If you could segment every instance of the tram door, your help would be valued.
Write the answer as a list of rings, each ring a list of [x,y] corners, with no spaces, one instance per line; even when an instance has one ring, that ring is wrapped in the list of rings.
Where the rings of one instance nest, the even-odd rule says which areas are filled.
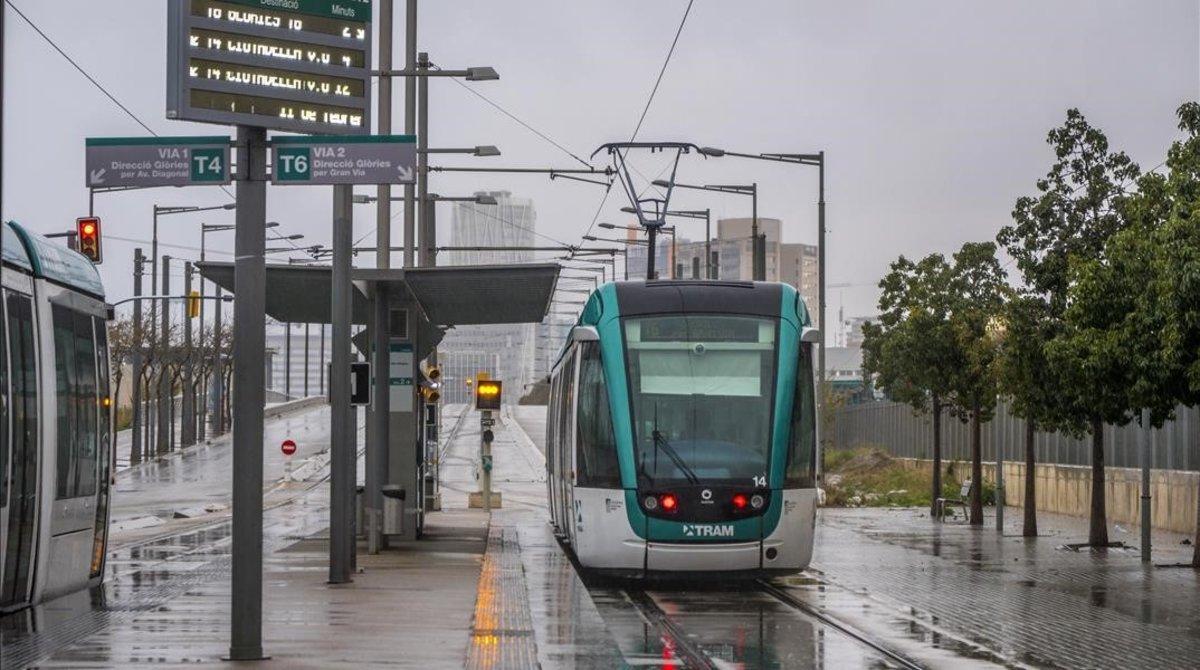
[[[37,511],[38,437],[37,359],[32,298],[13,292],[4,294],[3,332],[0,336],[0,350],[4,358],[5,384],[1,385],[4,397],[0,429],[4,434],[3,448],[7,478],[3,480],[5,506],[0,513],[3,518],[3,566],[0,572],[0,610],[22,605],[29,600],[35,554]]]

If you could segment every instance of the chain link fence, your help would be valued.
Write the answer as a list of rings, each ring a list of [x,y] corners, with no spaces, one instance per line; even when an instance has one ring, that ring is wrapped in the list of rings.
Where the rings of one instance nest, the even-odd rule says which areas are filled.
[[[839,408],[833,411],[832,448],[878,447],[897,457],[928,459],[932,457],[932,415],[916,413],[910,406],[893,402],[870,402]],[[1147,431],[1152,468],[1168,470],[1200,470],[1200,409],[1179,407],[1174,421],[1168,422],[1160,429]],[[1025,421],[1011,414],[1008,402],[998,403],[995,418],[981,427],[983,462],[995,462],[997,446],[1005,460],[1024,460]],[[1090,466],[1091,460],[1091,437],[1086,435],[1079,439],[1061,433],[1038,431],[1035,438],[1037,463]],[[1138,433],[1141,429],[1135,421],[1124,426],[1104,425],[1105,465],[1112,467],[1140,468],[1141,458],[1138,449]],[[942,419],[942,457],[951,460],[970,460],[970,425],[945,412]]]

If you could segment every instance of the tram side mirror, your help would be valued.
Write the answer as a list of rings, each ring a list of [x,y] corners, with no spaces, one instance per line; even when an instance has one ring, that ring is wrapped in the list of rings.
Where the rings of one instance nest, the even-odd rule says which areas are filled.
[[[599,341],[599,333],[593,326],[578,326],[572,329],[571,334],[572,341],[576,342],[593,341]]]
[[[801,343],[819,344],[821,340],[821,331],[816,328],[807,327],[802,330]]]

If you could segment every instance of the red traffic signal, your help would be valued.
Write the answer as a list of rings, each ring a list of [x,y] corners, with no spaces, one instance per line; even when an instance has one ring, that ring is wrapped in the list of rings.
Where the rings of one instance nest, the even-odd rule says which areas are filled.
[[[102,263],[101,245],[101,220],[97,217],[85,217],[77,219],[77,250],[96,264]]]

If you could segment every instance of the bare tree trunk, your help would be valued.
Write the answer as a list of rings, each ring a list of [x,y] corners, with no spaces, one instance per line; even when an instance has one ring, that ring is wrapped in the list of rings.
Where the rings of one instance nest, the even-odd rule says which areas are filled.
[[[941,421],[942,407],[940,397],[935,394],[932,398],[932,415],[933,445],[932,454],[933,460],[932,471],[931,519],[937,512],[937,499],[942,497],[941,466]]]
[[[1092,476],[1091,509],[1089,535],[1089,544],[1093,546],[1107,546],[1109,542],[1106,521],[1105,473],[1103,442],[1103,424],[1099,418],[1093,418],[1092,423]]]
[[[972,485],[970,493],[970,525],[983,525],[982,485],[983,481],[981,443],[981,422],[980,417],[981,411],[978,401],[974,401],[972,408],[970,420],[972,469]]]
[[[1037,524],[1036,501],[1036,481],[1035,472],[1036,462],[1035,446],[1036,424],[1034,420],[1027,418],[1025,429],[1025,471],[1023,537],[1037,537],[1038,533]]]

